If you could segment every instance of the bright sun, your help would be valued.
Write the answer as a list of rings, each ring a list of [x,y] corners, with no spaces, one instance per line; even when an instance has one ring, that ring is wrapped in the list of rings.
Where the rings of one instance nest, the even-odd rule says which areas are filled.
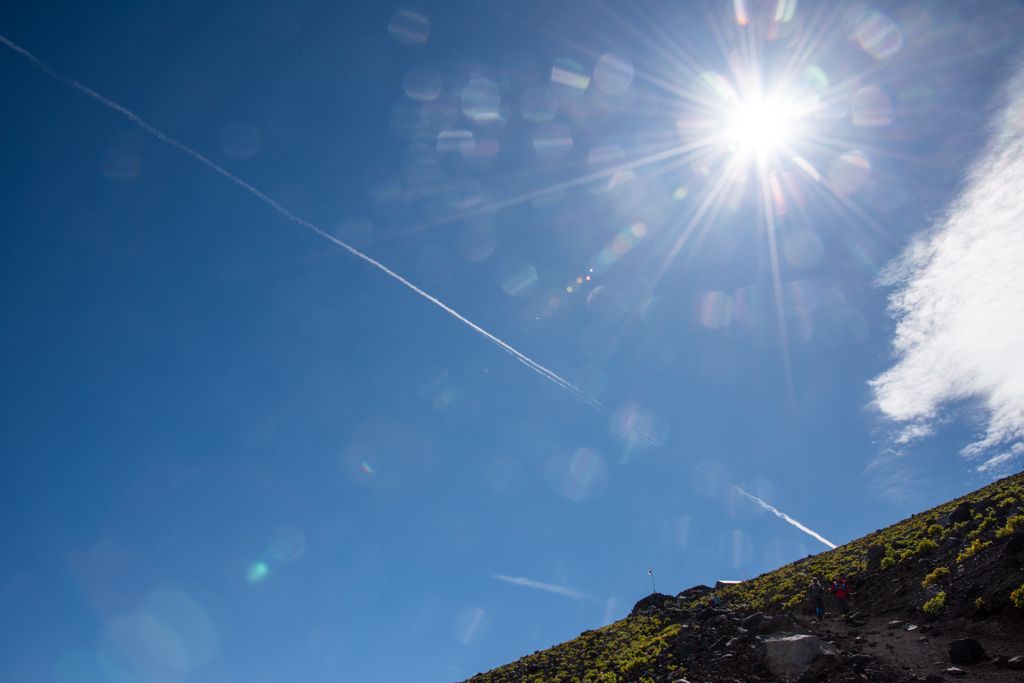
[[[730,114],[727,135],[734,142],[749,150],[764,154],[772,152],[785,142],[790,133],[789,126],[793,118],[790,113],[779,103],[762,99],[740,101]]]

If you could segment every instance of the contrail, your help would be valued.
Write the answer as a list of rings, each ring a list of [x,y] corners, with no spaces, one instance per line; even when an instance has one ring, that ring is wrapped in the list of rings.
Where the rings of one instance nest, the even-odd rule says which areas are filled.
[[[834,550],[837,546],[829,541],[819,534],[758,498],[744,491],[735,485],[723,482],[739,493],[785,521],[791,524],[820,541]]]
[[[572,589],[538,582],[519,577],[512,577],[501,575],[493,575],[492,578],[513,584],[545,591],[577,599],[588,598],[592,596],[576,591]]]
[[[833,549],[837,546],[816,532],[762,500],[703,468],[696,466],[697,470],[710,477],[719,481],[776,516],[806,533]],[[649,444],[662,449],[672,458],[676,458],[676,454],[670,449],[648,433],[631,427],[630,430],[632,434],[639,437]]]
[[[32,64],[53,78],[83,93],[125,116],[145,131],[194,158],[249,192],[287,218],[329,240],[382,271],[496,344],[519,361],[605,413],[607,409],[592,397],[574,385],[528,357],[466,318],[453,309],[372,258],[342,241],[315,225],[299,217],[254,187],[199,153],[162,132],[128,109],[102,96],[86,86],[53,70],[31,53],[0,34],[0,42],[30,60]]]
[[[610,411],[590,395],[515,349],[377,261],[313,224],[299,217],[251,185],[197,152],[151,125],[134,113],[121,105],[102,96],[86,86],[53,70],[34,55],[0,34],[0,42],[27,59],[36,67],[56,80],[81,92],[109,108],[122,114],[145,131],[190,156],[235,183],[290,220],[318,234],[382,271],[494,343],[528,367],[572,393],[604,414]],[[793,525],[833,548],[837,547],[800,523],[732,484],[722,481],[738,492]],[[497,579],[573,597],[590,597],[571,590],[534,582],[527,579],[495,575]],[[670,452],[650,435],[632,429],[643,439]],[[661,153],[666,156],[689,151],[685,146]]]

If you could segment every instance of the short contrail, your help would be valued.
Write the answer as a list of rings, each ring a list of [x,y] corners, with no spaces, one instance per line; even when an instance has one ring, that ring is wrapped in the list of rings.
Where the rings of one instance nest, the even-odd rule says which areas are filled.
[[[542,583],[519,577],[513,577],[501,575],[493,575],[492,578],[516,585],[537,589],[577,599],[587,598],[591,597],[590,595],[568,588]]]
[[[733,489],[740,494],[778,517],[791,524],[833,549],[838,547],[816,532],[767,503],[707,470],[697,466],[696,469],[707,476],[717,480]],[[632,427],[630,429],[633,435],[637,436],[649,444],[662,449],[672,457],[677,457],[673,451],[649,434]]]
[[[820,541],[834,550],[837,546],[829,541],[819,534],[758,498],[744,491],[735,485],[724,482],[729,486],[739,493],[785,521],[791,524]]]
[[[313,224],[297,216],[254,187],[199,153],[157,129],[128,109],[102,96],[86,86],[53,70],[31,53],[0,34],[0,42],[27,59],[36,67],[56,80],[81,92],[123,115],[147,132],[199,161],[244,189],[290,220],[329,240],[382,271],[496,344],[505,351],[530,368],[567,390],[605,414],[609,411],[594,398],[574,385],[518,351],[377,261]],[[728,482],[723,482],[741,494],[834,549],[836,546],[818,534],[766,503]],[[589,597],[574,591],[515,577],[495,576],[497,579],[573,597]],[[632,430],[645,441],[664,449],[665,447],[648,434]],[[682,153],[687,148],[679,148],[662,154]]]

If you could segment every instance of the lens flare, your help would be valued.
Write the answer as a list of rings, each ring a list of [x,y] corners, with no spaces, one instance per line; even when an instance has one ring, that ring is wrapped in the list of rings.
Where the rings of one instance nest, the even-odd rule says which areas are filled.
[[[249,582],[254,584],[263,581],[266,577],[269,571],[269,568],[265,562],[255,562],[249,569],[247,575]]]

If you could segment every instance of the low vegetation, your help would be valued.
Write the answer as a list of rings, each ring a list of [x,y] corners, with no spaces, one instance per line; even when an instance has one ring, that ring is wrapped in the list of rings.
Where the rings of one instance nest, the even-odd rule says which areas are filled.
[[[975,539],[970,546],[957,556],[957,562],[961,563],[973,557],[986,548],[992,545],[991,541],[983,542],[979,539]]]
[[[1011,600],[1015,607],[1019,609],[1024,609],[1024,585],[1023,585],[1011,593]]]
[[[1019,531],[1024,531],[1024,516],[1018,515],[1008,519],[1004,527],[1001,527],[996,533],[996,537],[999,539],[1009,538]]]
[[[927,575],[922,583],[922,587],[929,587],[937,583],[949,575],[950,572],[948,568],[944,567],[939,567]]]
[[[939,614],[945,606],[946,600],[946,592],[941,592],[925,603],[922,609],[926,614],[933,615]]]

